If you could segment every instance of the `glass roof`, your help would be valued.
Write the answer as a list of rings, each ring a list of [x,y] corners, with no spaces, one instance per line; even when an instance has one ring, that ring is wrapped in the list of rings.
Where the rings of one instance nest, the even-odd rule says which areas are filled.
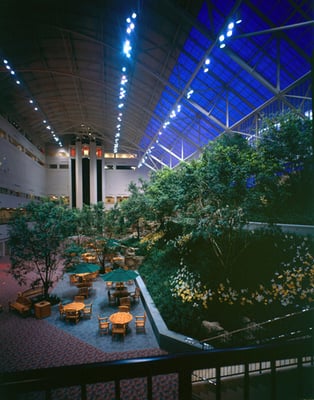
[[[252,115],[260,110],[275,112],[282,109],[280,95],[281,91],[286,90],[310,71],[310,58],[313,46],[313,25],[304,24],[312,13],[310,2],[285,2],[284,8],[280,1],[266,2],[238,2],[236,8],[233,0],[213,0],[210,9],[207,0],[202,6],[198,16],[198,22],[191,29],[170,76],[154,112],[140,145],[145,150],[142,161],[153,169],[168,165],[172,167],[184,160],[197,154],[202,146],[228,130],[242,131],[244,135],[253,134]],[[299,99],[295,96],[286,102],[288,106],[305,109],[309,104]],[[226,37],[227,27],[230,22],[240,18],[242,22],[235,25],[231,37]],[[309,80],[296,92],[302,97],[309,86]],[[226,48],[220,48],[220,34],[225,34]],[[171,113],[179,104],[182,110],[170,119]],[[205,58],[209,58],[208,72],[204,72]],[[193,94],[187,99],[187,92],[193,88]],[[243,123],[244,119],[252,120],[247,125]],[[269,102],[275,103],[270,107]]]

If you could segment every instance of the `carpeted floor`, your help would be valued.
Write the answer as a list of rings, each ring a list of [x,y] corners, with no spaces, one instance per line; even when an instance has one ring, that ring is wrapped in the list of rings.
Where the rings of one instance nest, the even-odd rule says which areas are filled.
[[[99,336],[97,314],[108,315],[116,311],[115,307],[109,306],[105,283],[100,278],[94,283],[91,295],[88,301],[93,301],[93,314],[91,319],[82,320],[77,324],[71,324],[60,320],[57,305],[53,306],[49,317],[42,319],[37,319],[33,316],[24,318],[13,312],[8,312],[8,301],[15,299],[17,292],[23,290],[8,273],[9,260],[1,258],[0,263],[0,303],[4,307],[0,315],[0,372],[44,368],[56,366],[80,364],[163,354],[165,353],[158,345],[148,320],[146,333],[135,333],[134,320],[129,324],[130,328],[125,338],[112,338],[110,334]],[[153,379],[154,400],[173,400],[177,398],[177,381],[176,376],[159,376]],[[121,398],[127,400],[146,400],[146,379],[134,379],[123,382],[121,386]],[[114,400],[114,386],[110,383],[105,384],[93,385],[88,387],[88,400],[106,399]],[[69,276],[65,276],[57,281],[52,293],[59,295],[63,302],[70,302],[78,289],[69,285]],[[78,387],[54,391],[52,398],[58,400],[79,398],[79,392]],[[131,312],[134,315],[144,312],[142,302],[132,305]],[[22,398],[42,398],[34,396]]]

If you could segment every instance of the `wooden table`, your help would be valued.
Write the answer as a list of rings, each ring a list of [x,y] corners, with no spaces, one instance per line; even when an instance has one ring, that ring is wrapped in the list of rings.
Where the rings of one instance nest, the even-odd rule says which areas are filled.
[[[85,303],[81,302],[74,302],[64,305],[64,311],[70,310],[81,311],[84,309],[85,305]]]
[[[111,323],[116,324],[127,324],[132,321],[133,317],[129,312],[116,312],[109,317]]]

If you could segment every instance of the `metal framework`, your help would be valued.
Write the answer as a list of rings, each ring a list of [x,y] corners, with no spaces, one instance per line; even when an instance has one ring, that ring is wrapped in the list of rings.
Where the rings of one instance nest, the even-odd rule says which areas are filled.
[[[99,142],[107,153],[112,152],[115,140],[121,67],[127,65],[128,76],[127,93],[119,137],[119,152],[138,155],[137,164],[155,170],[166,166],[173,167],[200,154],[203,146],[223,133],[238,132],[253,140],[258,135],[261,116],[293,109],[305,117],[312,117],[312,83],[311,60],[313,53],[313,6],[310,0],[284,0],[271,2],[252,0],[203,0],[159,0],[131,1],[117,0],[39,1],[17,2],[5,0],[1,3],[0,24],[0,113],[9,120],[40,148],[55,142],[52,129],[65,147],[74,143],[77,138]],[[126,61],[122,51],[124,37],[125,18],[134,10],[137,14],[136,28],[131,57]]]

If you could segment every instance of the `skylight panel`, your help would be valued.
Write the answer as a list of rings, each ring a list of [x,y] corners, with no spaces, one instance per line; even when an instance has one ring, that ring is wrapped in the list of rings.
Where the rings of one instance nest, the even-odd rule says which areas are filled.
[[[309,72],[311,69],[310,61],[307,63],[297,50],[289,45],[286,41],[283,41],[280,48],[281,52],[281,59],[285,61],[285,65],[289,66],[286,69],[291,76],[290,81],[286,83],[286,85],[290,84],[292,80],[296,77],[301,76]],[[308,40],[309,44],[312,40]],[[313,41],[311,45],[313,46]]]
[[[187,52],[182,52],[178,58],[177,65],[176,67],[182,71],[185,71],[188,79],[186,80],[188,80],[193,72],[196,68],[198,63],[197,60],[192,57],[190,56],[192,55],[185,53]]]
[[[199,30],[194,27],[192,27],[189,38],[198,44],[198,55],[196,52],[195,56],[196,55],[199,57],[203,57],[206,50],[207,49],[208,49],[212,42],[210,41],[208,37],[204,36]],[[193,56],[195,55],[192,52]]]
[[[189,54],[193,57],[198,60],[202,58],[204,55],[205,50],[204,49],[208,48],[208,45],[202,46],[200,48],[200,44],[196,41],[198,40],[193,40],[192,38],[188,38],[184,45],[184,46],[183,50],[188,54]],[[197,39],[199,39],[199,32],[197,32],[198,34],[198,36],[193,36]]]

